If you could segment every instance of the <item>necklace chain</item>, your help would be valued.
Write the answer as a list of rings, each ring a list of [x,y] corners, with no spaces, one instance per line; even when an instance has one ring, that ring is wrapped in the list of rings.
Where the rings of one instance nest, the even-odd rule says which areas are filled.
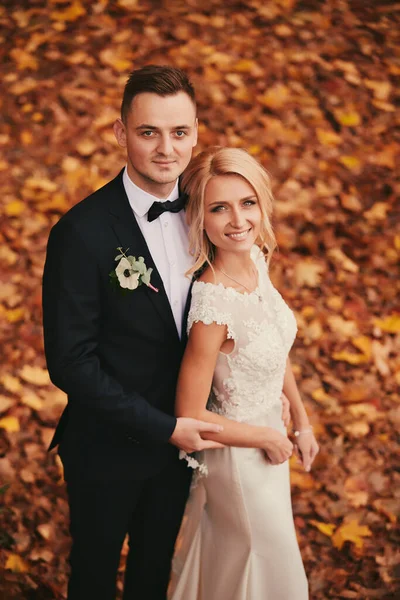
[[[245,285],[239,281],[227,274],[224,270],[219,267],[217,267],[218,270],[229,279],[233,281],[245,289],[248,293],[252,293],[252,291]],[[253,270],[253,275],[255,275],[255,273]]]

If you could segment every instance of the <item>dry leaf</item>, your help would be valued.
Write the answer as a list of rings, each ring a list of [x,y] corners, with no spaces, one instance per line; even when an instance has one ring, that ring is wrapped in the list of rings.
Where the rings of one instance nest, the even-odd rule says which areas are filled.
[[[19,431],[20,430],[19,421],[16,417],[12,416],[7,416],[0,419],[0,429],[4,429],[9,433],[14,433]]]
[[[36,366],[25,365],[19,372],[20,377],[25,381],[34,385],[41,386],[50,385],[50,379],[47,370]]]
[[[15,573],[23,573],[29,571],[29,564],[23,559],[18,555],[13,553],[9,553],[6,561],[5,568]]]
[[[358,521],[352,520],[347,523],[342,524],[336,531],[332,537],[332,542],[335,547],[341,550],[345,542],[348,541],[355,544],[356,547],[360,549],[363,547],[364,542],[363,538],[373,535],[368,527],[363,525],[359,525]]]
[[[311,260],[300,260],[296,262],[294,276],[295,274],[295,279],[298,286],[318,287],[321,282],[321,277],[324,270],[324,266]]]
[[[336,525],[334,524],[320,522],[313,520],[309,520],[310,524],[317,528],[320,532],[329,537],[333,537],[332,536],[336,528]]]

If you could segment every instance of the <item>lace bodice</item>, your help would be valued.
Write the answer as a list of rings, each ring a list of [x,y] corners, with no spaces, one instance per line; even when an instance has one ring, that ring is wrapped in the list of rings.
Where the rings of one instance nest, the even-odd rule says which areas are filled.
[[[252,251],[252,257],[257,267],[259,278],[257,289],[250,293],[241,293],[233,288],[227,288],[222,285],[197,281],[193,284],[191,306],[188,318],[188,333],[195,322],[226,324],[228,338],[234,340],[234,348],[230,354],[219,353],[213,379],[208,409],[237,421],[256,422],[258,417],[267,413],[280,399],[288,354],[295,338],[297,329],[295,317],[277,290],[273,287],[268,274],[264,257],[256,245]]]

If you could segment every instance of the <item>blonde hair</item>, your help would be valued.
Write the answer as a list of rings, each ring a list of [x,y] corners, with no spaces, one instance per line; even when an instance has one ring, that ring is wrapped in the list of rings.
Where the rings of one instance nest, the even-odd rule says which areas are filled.
[[[186,274],[191,275],[203,268],[207,264],[211,266],[215,256],[215,247],[210,241],[204,229],[204,201],[206,185],[212,177],[223,175],[236,175],[241,177],[251,185],[255,192],[258,199],[262,216],[260,235],[256,242],[263,252],[267,254],[268,264],[276,246],[276,242],[270,219],[272,215],[273,201],[270,178],[266,170],[244,149],[213,146],[197,155],[190,163],[183,175],[181,181],[181,188],[188,196],[188,203],[186,209],[186,216],[189,227],[189,242],[190,252],[195,258],[195,264]]]

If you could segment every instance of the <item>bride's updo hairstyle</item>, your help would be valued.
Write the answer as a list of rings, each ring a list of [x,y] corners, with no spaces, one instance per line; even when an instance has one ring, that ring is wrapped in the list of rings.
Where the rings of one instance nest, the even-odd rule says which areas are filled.
[[[204,202],[206,186],[212,177],[219,176],[234,175],[242,177],[254,190],[259,202],[262,216],[260,235],[256,243],[267,256],[268,263],[277,244],[271,224],[271,218],[273,207],[273,198],[269,176],[266,170],[245,149],[213,146],[197,155],[190,163],[183,175],[181,181],[181,188],[188,196],[188,201],[186,209],[186,216],[189,227],[189,242],[190,252],[195,258],[195,263],[186,275],[191,275],[204,268],[206,264],[211,266],[215,255],[215,247],[210,241],[204,229]]]

